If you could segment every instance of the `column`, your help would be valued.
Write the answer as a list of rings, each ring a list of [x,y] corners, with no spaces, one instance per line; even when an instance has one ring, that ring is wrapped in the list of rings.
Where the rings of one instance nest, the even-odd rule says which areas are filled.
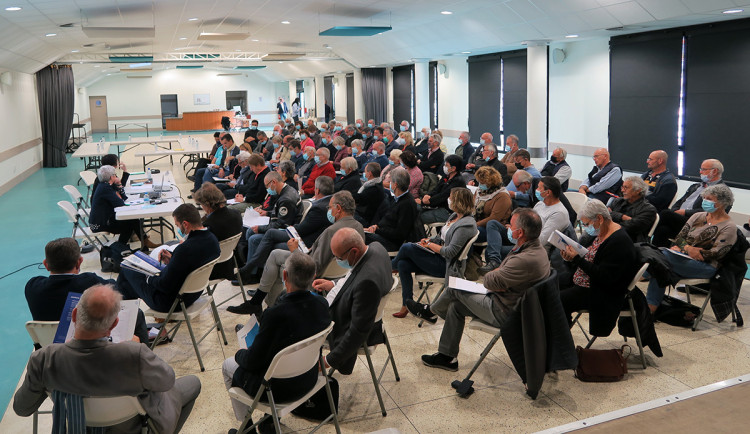
[[[368,119],[366,116],[362,88],[362,76],[361,69],[355,68],[353,72],[354,76],[354,89],[355,119],[363,119],[366,125]]]
[[[415,117],[412,133],[420,130],[421,128],[430,126],[429,87],[429,66],[428,62],[416,62],[415,67],[414,93]]]
[[[324,81],[324,77],[321,75],[317,75],[314,77],[315,87],[315,102],[316,114],[317,122],[322,123],[325,119],[325,104]]]
[[[532,158],[532,163],[537,167],[541,168],[547,159],[547,148],[548,144],[547,129],[547,99],[548,77],[548,50],[545,42],[527,46],[527,148]]]

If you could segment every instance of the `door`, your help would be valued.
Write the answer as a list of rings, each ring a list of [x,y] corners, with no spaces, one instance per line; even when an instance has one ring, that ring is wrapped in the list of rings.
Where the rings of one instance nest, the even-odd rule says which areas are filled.
[[[177,94],[163,94],[160,96],[161,100],[162,129],[166,129],[166,118],[174,118],[178,116]]]
[[[92,133],[109,133],[108,120],[106,96],[90,96],[89,98],[91,123]]]

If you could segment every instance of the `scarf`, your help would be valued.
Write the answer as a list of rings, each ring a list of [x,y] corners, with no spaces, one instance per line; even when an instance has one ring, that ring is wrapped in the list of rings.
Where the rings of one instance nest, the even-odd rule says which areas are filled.
[[[499,186],[492,188],[488,189],[485,194],[480,194],[481,190],[477,190],[477,195],[475,207],[476,209],[476,215],[479,219],[479,217],[484,218],[484,208],[487,202],[491,200],[498,194],[502,192],[507,194],[507,190],[503,186]]]
[[[372,179],[367,181],[362,185],[358,191],[358,194],[361,194],[364,190],[364,189],[376,184],[380,184],[382,182],[381,177],[376,177]]]

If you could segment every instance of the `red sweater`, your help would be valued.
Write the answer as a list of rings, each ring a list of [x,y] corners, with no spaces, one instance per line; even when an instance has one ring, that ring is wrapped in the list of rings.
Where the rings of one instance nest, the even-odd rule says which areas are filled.
[[[314,194],[315,180],[320,176],[327,176],[335,180],[335,170],[333,165],[330,161],[325,164],[321,166],[316,164],[313,168],[311,173],[309,177],[302,187],[303,193],[310,195]]]

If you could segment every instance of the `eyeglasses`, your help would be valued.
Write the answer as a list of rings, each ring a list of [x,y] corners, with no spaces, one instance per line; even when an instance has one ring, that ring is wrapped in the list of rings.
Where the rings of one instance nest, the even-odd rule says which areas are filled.
[[[702,172],[707,172],[711,170],[713,170],[713,168],[700,168],[699,171]]]
[[[335,260],[341,261],[345,260],[345,258],[348,254],[354,247],[352,247],[345,251],[345,252],[343,256],[345,257],[339,257],[335,255],[334,256]]]
[[[270,188],[270,185],[276,181],[274,180],[273,180],[268,183],[264,183],[266,188]]]

